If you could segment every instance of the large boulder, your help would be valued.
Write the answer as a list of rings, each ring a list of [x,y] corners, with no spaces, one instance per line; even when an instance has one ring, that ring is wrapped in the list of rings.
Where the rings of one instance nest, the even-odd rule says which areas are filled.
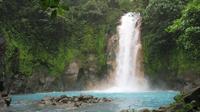
[[[194,89],[189,93],[186,95],[185,95],[183,99],[184,99],[185,103],[192,103],[190,102],[195,101],[197,104],[200,104],[200,86]],[[200,106],[200,105],[199,105],[199,106]]]
[[[188,91],[187,92],[187,93],[184,92],[179,99],[178,101],[167,107],[160,108],[152,111],[155,112],[180,112],[178,111],[183,112],[200,112],[200,86],[195,87],[197,88],[191,89]]]
[[[62,76],[62,79],[61,79],[63,83],[64,89],[65,90],[71,90],[75,88],[77,77],[78,79],[78,75],[80,68],[80,66],[78,61],[73,61],[73,63],[72,61],[66,69],[65,72]]]

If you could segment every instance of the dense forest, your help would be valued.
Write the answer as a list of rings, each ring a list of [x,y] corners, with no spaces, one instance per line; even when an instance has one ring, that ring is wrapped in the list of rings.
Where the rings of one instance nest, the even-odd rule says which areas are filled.
[[[199,36],[200,26],[199,22],[200,8],[200,2],[197,0],[181,0],[183,1],[175,0],[151,0],[146,8],[144,12],[144,26],[143,31],[144,29],[143,39],[145,54],[145,67],[146,73],[157,79],[161,77],[168,80],[172,82],[175,78],[175,83],[181,82],[176,80],[178,77],[182,82],[187,77],[199,76],[200,72],[200,59],[199,55],[200,49],[199,47],[200,43]],[[196,79],[194,78],[191,80],[193,81]]]
[[[1,80],[6,80],[7,82],[19,80],[23,83],[15,85],[22,88],[18,90],[14,92],[27,92],[33,91],[34,86],[28,86],[30,80],[37,86],[48,82],[41,81],[42,77],[54,77],[51,85],[56,87],[47,90],[53,90],[56,88],[61,86],[64,90],[71,88],[83,89],[87,79],[90,82],[96,82],[106,78],[109,67],[107,63],[108,54],[107,49],[107,42],[109,37],[116,34],[116,28],[122,15],[127,12],[140,12],[142,17],[142,40],[144,55],[144,68],[146,76],[153,81],[158,80],[163,80],[167,82],[172,81],[171,83],[179,81],[182,77],[193,76],[195,77],[200,75],[200,0],[0,0],[0,76]],[[71,63],[77,63],[79,68],[75,86],[71,87],[68,81],[64,80],[66,75],[70,75],[66,73]],[[56,85],[55,81],[63,83],[60,85]],[[35,91],[41,91],[41,89],[36,88]],[[24,88],[29,89],[25,91]],[[32,78],[36,76],[37,78]]]

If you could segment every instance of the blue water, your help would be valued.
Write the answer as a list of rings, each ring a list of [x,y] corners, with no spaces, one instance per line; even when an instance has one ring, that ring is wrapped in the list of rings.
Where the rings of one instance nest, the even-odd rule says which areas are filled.
[[[178,94],[178,92],[172,91],[161,91],[145,92],[125,93],[110,93],[100,92],[79,91],[75,92],[59,92],[39,93],[34,94],[18,95],[13,95],[12,98],[12,103],[10,107],[9,108],[10,111],[15,112],[118,112],[123,109],[127,109],[132,108],[136,109],[146,108],[153,109],[158,108],[161,106],[167,105],[173,102],[173,97]],[[109,103],[105,103],[93,104],[88,106],[72,109],[74,108],[67,108],[51,106],[42,107],[38,105],[37,106],[37,101],[41,100],[43,97],[48,96],[59,96],[62,95],[74,96],[83,95],[92,95],[98,97],[104,97],[111,98],[114,100],[113,101]]]

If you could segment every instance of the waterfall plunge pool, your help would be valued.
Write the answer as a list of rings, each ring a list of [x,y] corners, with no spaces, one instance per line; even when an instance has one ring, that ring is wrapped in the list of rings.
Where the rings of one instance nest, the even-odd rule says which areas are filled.
[[[173,97],[179,93],[180,92],[172,91],[159,91],[139,92],[121,93],[103,92],[97,91],[99,92],[89,91],[70,91],[66,92],[56,92],[40,93],[21,95],[13,95],[12,98],[12,102],[10,108],[9,106],[9,111],[14,112],[118,112],[123,109],[127,109],[131,108],[138,109],[146,108],[153,109],[159,108],[161,106],[167,105],[173,102],[174,101]],[[60,108],[53,106],[49,106],[41,107],[35,104],[37,103],[37,102],[46,96],[59,96],[61,95],[73,96],[86,95],[92,95],[97,97],[101,97],[112,98],[113,100],[112,102],[108,103],[101,103],[93,104],[88,106],[72,109],[74,108]]]

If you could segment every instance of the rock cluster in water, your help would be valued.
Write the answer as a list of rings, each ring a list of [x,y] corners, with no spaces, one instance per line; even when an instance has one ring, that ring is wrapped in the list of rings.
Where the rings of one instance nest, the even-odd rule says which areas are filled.
[[[92,96],[82,96],[84,95],[79,96],[75,96],[71,97],[64,95],[63,95],[59,97],[46,97],[41,100],[41,102],[40,100],[38,104],[43,106],[46,105],[59,106],[63,107],[61,106],[66,107],[79,107],[92,104],[99,103],[111,102],[112,100],[113,99],[105,98],[100,98]]]

